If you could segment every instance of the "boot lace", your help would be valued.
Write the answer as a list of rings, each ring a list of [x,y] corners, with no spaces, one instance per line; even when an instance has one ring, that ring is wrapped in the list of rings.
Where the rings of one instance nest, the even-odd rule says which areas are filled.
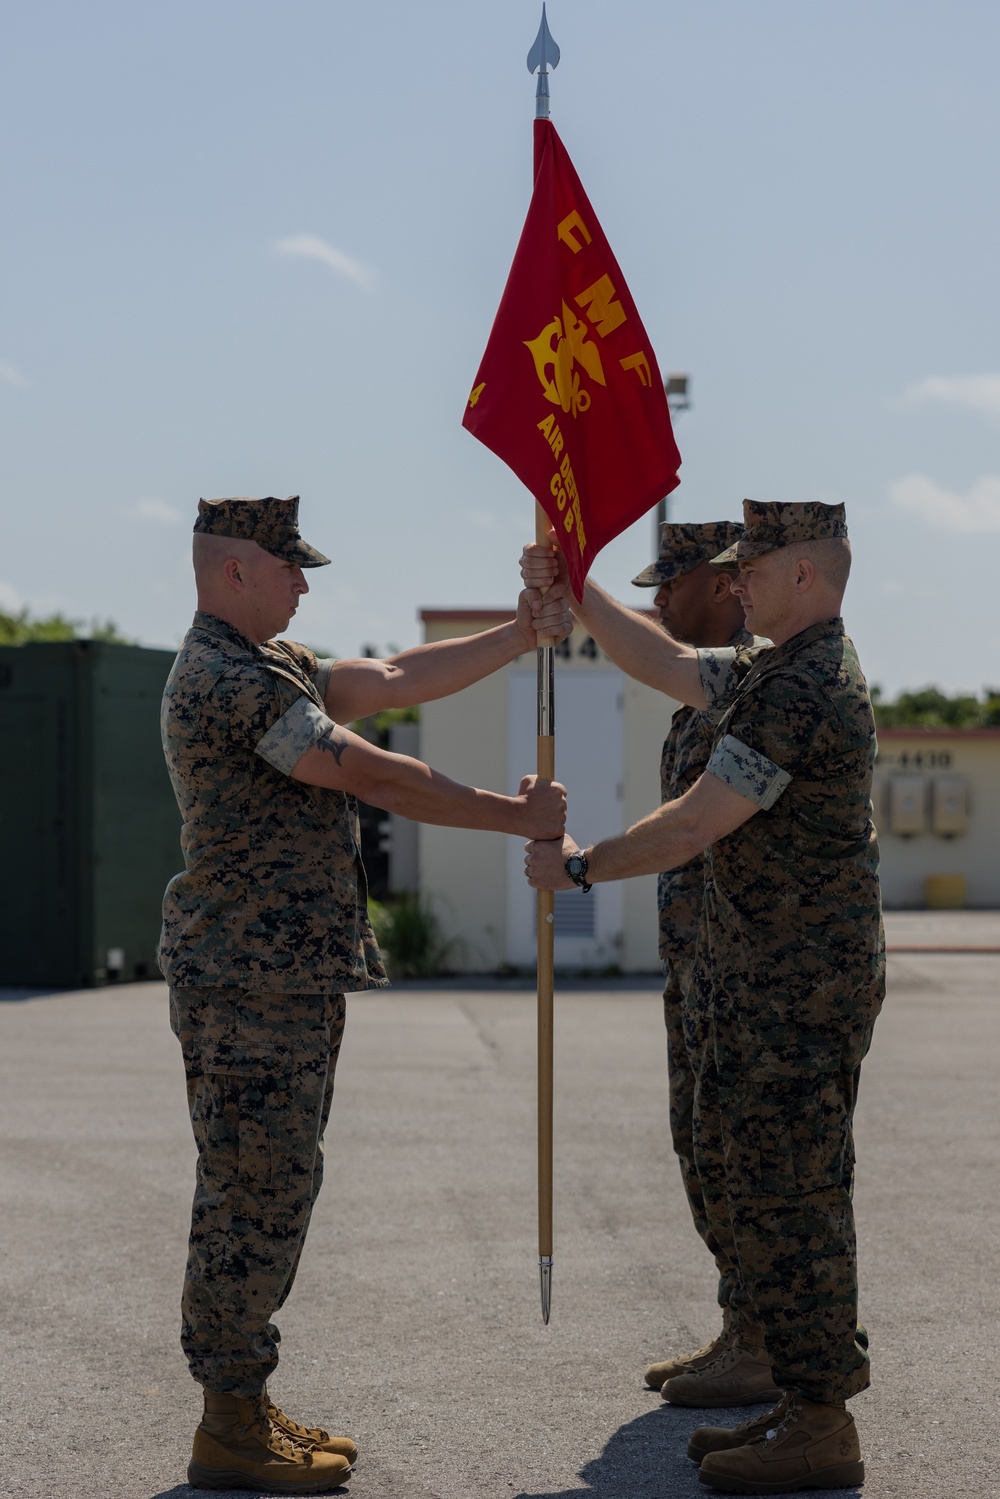
[[[728,1370],[740,1362],[748,1355],[762,1357],[762,1350],[753,1347],[737,1338],[723,1349],[702,1372],[706,1374],[710,1371],[714,1373]]]
[[[321,1429],[307,1428],[285,1414],[268,1395],[267,1400],[267,1415],[273,1425],[279,1425],[285,1433],[290,1433],[301,1442],[314,1443],[327,1440],[329,1435]]]
[[[776,1425],[767,1428],[763,1439],[770,1441],[775,1439],[783,1432],[789,1429],[797,1423],[802,1413],[802,1407],[800,1401],[790,1397],[783,1415]],[[777,1414],[780,1407],[772,1414]]]
[[[735,1428],[736,1432],[747,1435],[752,1440],[759,1440],[776,1433],[779,1425],[786,1413],[787,1408],[788,1396],[784,1395],[775,1408],[766,1414],[742,1423]]]
[[[234,1428],[235,1433],[240,1439],[244,1439],[252,1433],[256,1434],[271,1450],[279,1455],[293,1459],[301,1459],[302,1454],[311,1450],[311,1444],[287,1433],[273,1423],[270,1417],[269,1406],[270,1402],[262,1395],[254,1407],[253,1420]]]
[[[731,1345],[734,1336],[731,1330],[724,1329],[718,1336],[702,1347],[692,1352],[681,1355],[677,1362],[691,1362],[711,1354],[721,1355],[722,1351]]]

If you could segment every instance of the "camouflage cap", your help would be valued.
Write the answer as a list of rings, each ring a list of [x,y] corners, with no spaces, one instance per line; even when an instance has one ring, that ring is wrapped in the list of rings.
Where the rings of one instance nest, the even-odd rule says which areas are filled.
[[[245,498],[200,499],[193,532],[255,541],[263,550],[280,559],[307,568],[330,564],[330,559],[309,545],[300,537],[298,527],[298,495],[283,500],[273,497]]]
[[[655,587],[693,570],[703,562],[712,560],[720,549],[730,547],[739,540],[743,528],[735,522],[722,521],[713,523],[664,523],[661,527],[659,554],[656,561],[639,573],[632,581],[637,587]]]
[[[712,560],[717,565],[751,558],[801,542],[838,538],[846,538],[848,534],[843,504],[828,505],[820,502],[756,502],[744,499],[744,528],[741,538]]]

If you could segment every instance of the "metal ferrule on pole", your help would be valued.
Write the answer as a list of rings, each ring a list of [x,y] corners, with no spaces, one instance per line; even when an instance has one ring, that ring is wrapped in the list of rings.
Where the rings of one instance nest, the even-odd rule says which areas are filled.
[[[537,736],[548,737],[555,735],[554,652],[552,645],[542,645],[537,648]]]
[[[551,1290],[553,1262],[551,1256],[540,1256],[539,1260],[541,1291],[541,1306],[544,1325],[548,1325],[550,1319],[551,1301]]]

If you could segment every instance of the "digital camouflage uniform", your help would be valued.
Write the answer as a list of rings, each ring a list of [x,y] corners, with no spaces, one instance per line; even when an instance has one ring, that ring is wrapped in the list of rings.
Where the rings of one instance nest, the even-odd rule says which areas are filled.
[[[684,1034],[697,1028],[694,1015],[684,1016],[695,1000],[691,984],[704,903],[705,861],[701,855],[684,866],[658,874],[659,954],[665,973],[664,1011],[667,1039],[670,1126],[672,1146],[680,1165],[682,1180],[696,1229],[715,1259],[719,1273],[718,1300],[725,1307],[738,1280],[735,1247],[719,1214],[710,1222],[699,1172],[709,1172],[719,1184],[725,1179],[721,1156],[710,1162],[704,1150],[696,1163],[692,1127],[696,1079]],[[637,587],[657,587],[687,573],[738,540],[743,526],[729,522],[709,523],[666,523],[661,526],[658,559],[632,580]],[[670,730],[661,751],[660,772],[661,802],[670,802],[685,794],[698,781],[709,759],[715,731],[711,714],[682,704],[672,716]],[[749,633],[741,628],[729,643],[734,646],[753,642]]]
[[[725,1307],[738,1280],[735,1247],[719,1216],[712,1222],[706,1210],[703,1176],[708,1174],[720,1185],[724,1180],[724,1163],[720,1155],[711,1160],[704,1147],[696,1160],[693,1136],[694,1101],[697,1081],[692,1058],[700,1056],[704,1045],[699,1041],[689,1055],[688,1036],[702,1037],[706,1018],[698,1012],[698,993],[692,987],[697,942],[702,920],[705,892],[705,855],[658,876],[659,955],[665,971],[664,1013],[667,1035],[670,1131],[673,1149],[679,1161],[684,1188],[697,1231],[715,1259],[719,1273],[718,1302]],[[660,768],[661,802],[673,801],[690,790],[703,773],[711,753],[714,729],[709,713],[682,705],[674,714],[662,751]],[[750,643],[752,636],[741,630],[732,644]]]
[[[367,914],[356,805],[345,793],[305,785],[289,775],[298,758],[332,727],[321,698],[330,665],[302,646],[276,641],[259,647],[222,619],[198,613],[165,687],[162,714],[163,749],[182,816],[185,871],[172,880],[165,895],[160,964],[170,986],[171,1023],[182,1046],[198,1163],[183,1303],[182,1342],[193,1376],[208,1389],[253,1400],[277,1363],[278,1333],[270,1319],[290,1290],[322,1176],[323,1142],[344,1022],[344,992],[383,987],[387,982]]]
[[[750,1307],[762,1326],[775,1383],[821,1403],[843,1400],[868,1385],[868,1357],[857,1337],[857,1269],[851,1192],[854,1162],[852,1123],[860,1069],[884,995],[884,942],[870,797],[876,740],[867,686],[840,618],[813,625],[780,646],[700,651],[703,684],[718,727],[707,769],[762,808],[754,817],[712,847],[707,857],[705,918],[693,980],[707,1024],[686,1037],[699,1076],[694,1112],[694,1158],[725,1161],[725,1183],[702,1176],[709,1227],[734,1238],[739,1273],[730,1304]]]

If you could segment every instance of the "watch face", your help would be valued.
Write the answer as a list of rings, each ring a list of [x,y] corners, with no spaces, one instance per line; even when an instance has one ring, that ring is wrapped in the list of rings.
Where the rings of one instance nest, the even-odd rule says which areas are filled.
[[[577,877],[582,874],[584,867],[584,860],[580,854],[576,853],[568,857],[567,864],[567,868],[571,877]]]

